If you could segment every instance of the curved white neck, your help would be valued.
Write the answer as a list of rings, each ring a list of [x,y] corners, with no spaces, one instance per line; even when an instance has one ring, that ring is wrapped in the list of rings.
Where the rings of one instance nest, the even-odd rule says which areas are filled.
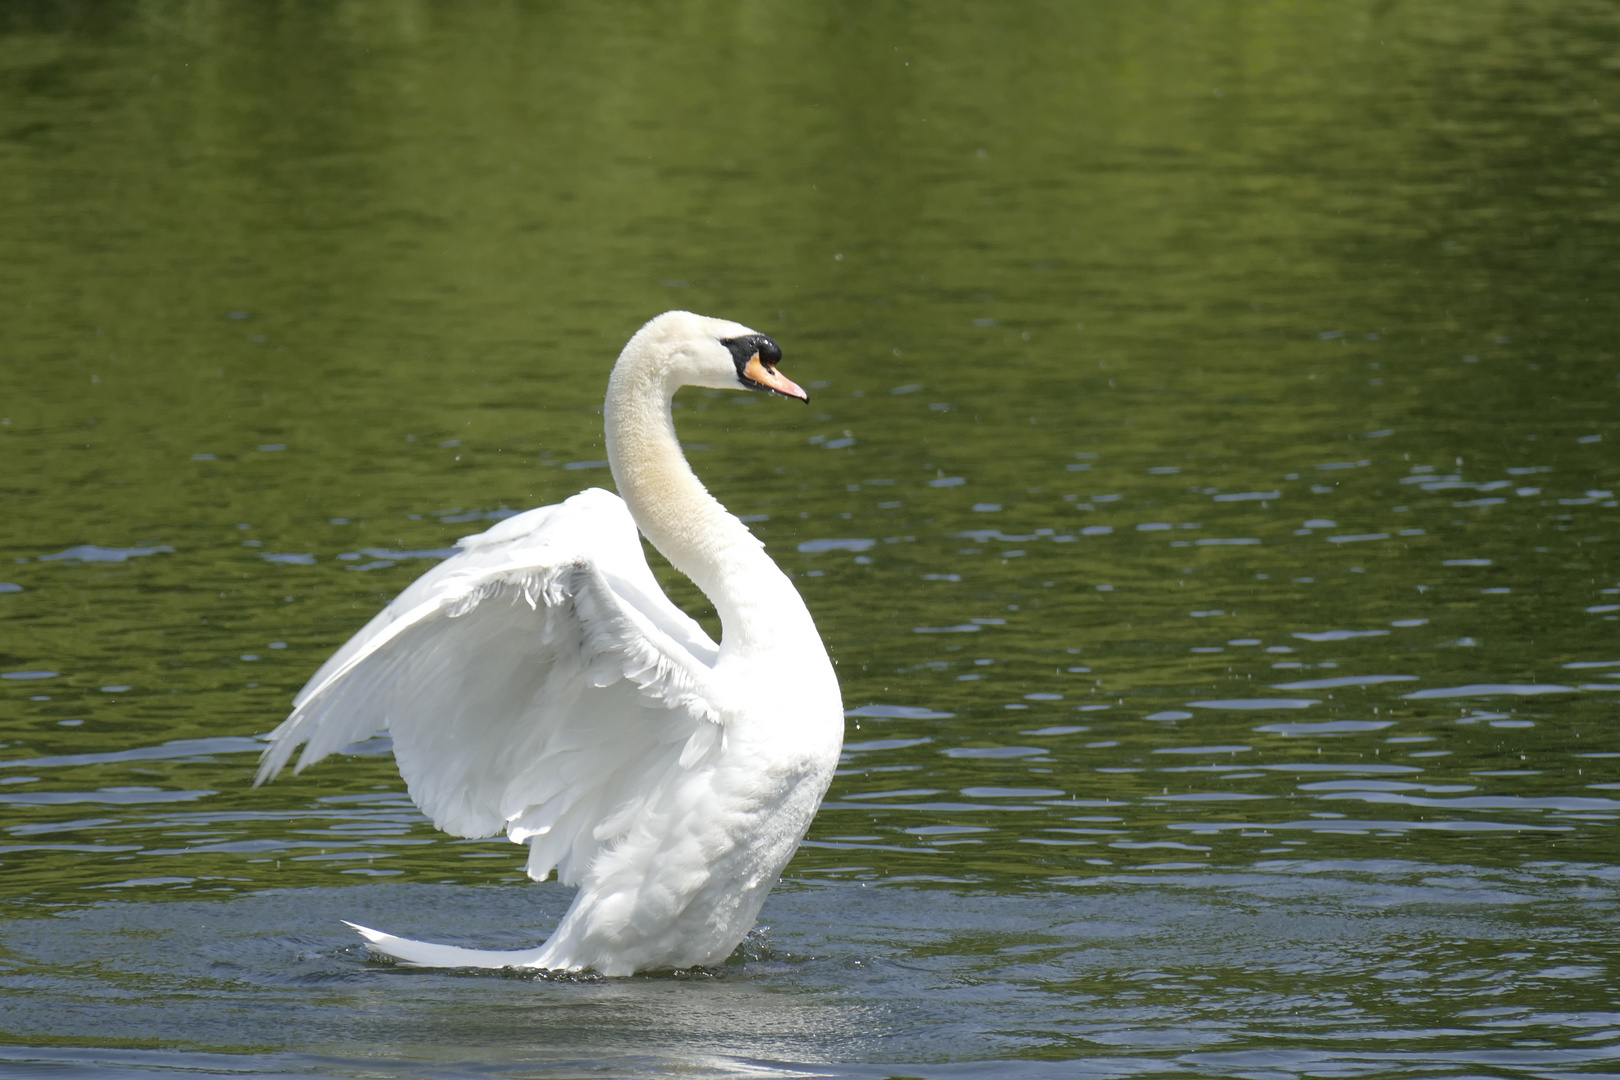
[[[804,632],[820,644],[806,607],[788,578],[764,552],[762,543],[707,490],[693,472],[679,447],[671,412],[672,395],[680,387],[652,365],[641,363],[627,348],[610,377],[604,412],[607,455],[614,480],[641,532],[681,572],[690,578],[714,604],[722,624],[721,653],[746,655],[797,644]]]

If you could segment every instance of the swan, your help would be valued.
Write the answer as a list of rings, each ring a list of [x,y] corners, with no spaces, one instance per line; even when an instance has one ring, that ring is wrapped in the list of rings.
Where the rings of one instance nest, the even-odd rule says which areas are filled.
[[[469,839],[504,834],[528,848],[527,875],[579,887],[553,935],[533,949],[495,952],[414,941],[350,923],[376,955],[428,967],[527,968],[621,976],[644,970],[719,964],[740,944],[819,807],[841,751],[844,714],[834,669],[801,596],[748,529],[703,487],[679,448],[670,408],[680,386],[763,391],[806,402],[809,395],[777,370],[782,351],[772,339],[733,322],[672,310],[649,321],[626,344],[609,378],[604,413],[607,454],[618,495],[597,488],[515,516],[458,542],[459,552],[416,580],[325,662],[296,697],[291,714],[269,736],[254,786],[275,778],[301,744],[296,772],[385,727],[413,801],[439,830]],[[646,561],[637,530],[712,600],[723,628],[719,645],[663,594]]]

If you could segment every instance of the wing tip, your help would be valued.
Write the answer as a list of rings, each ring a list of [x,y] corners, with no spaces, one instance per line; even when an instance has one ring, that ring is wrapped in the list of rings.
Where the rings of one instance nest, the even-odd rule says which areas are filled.
[[[261,759],[252,786],[256,789],[275,779],[283,769],[290,754],[290,748],[286,749],[278,742],[271,742],[261,753]]]

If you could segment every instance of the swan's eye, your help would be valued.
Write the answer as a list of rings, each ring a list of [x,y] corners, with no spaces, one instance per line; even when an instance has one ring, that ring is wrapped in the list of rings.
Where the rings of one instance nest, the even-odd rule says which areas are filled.
[[[756,334],[721,340],[721,344],[730,352],[740,381],[745,386],[750,386],[754,381],[745,374],[751,364],[755,364],[769,372],[774,372],[775,367],[782,359],[781,349],[774,341],[763,335]]]
[[[800,401],[808,401],[808,394],[776,370],[776,365],[782,360],[782,351],[776,343],[766,336],[755,334],[720,341],[731,354],[735,365],[738,382],[744,389],[767,391]]]

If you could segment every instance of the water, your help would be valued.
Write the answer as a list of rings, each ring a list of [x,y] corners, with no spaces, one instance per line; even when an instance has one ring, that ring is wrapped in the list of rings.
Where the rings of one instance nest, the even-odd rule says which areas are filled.
[[[1570,1076],[1620,1073],[1615,822],[1620,806],[1616,231],[1620,17],[1609,5],[1401,4],[962,8],[673,4],[634,13],[435,5],[12,5],[0,14],[0,460],[0,1029],[7,1075],[285,1075]],[[755,935],[721,971],[570,982],[408,971],[367,962],[340,918],[418,937],[508,949],[544,938],[568,892],[522,881],[518,847],[437,835],[406,799],[383,740],[253,791],[255,748],[319,661],[456,539],[507,513],[606,482],[598,410],[610,358],[642,319],[675,305],[741,320],[777,337],[812,406],[686,390],[676,419],[697,471],[795,576],[837,661],[849,712],[845,766]],[[696,590],[659,568],[674,598],[714,626]]]

